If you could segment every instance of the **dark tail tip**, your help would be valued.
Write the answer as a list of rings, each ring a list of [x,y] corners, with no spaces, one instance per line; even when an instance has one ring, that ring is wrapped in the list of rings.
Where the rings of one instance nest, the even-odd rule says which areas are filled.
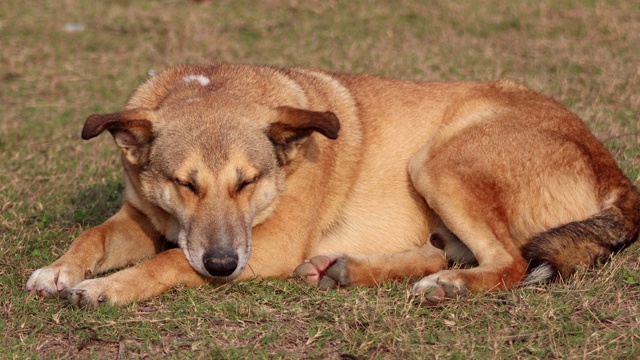
[[[572,222],[549,230],[533,237],[521,249],[523,257],[530,262],[530,274],[540,267],[555,271],[556,275],[566,278],[573,274],[578,266],[591,266],[599,260],[607,260],[610,255],[623,249],[637,239],[637,229],[633,226],[629,226],[629,221],[624,215],[621,209],[615,206],[609,206],[596,215],[582,221]]]

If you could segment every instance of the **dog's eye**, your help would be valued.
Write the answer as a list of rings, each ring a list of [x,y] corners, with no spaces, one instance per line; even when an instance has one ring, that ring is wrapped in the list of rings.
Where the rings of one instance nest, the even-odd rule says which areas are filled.
[[[194,183],[190,182],[186,182],[179,179],[174,179],[174,183],[180,187],[183,187],[188,189],[192,192],[195,193],[197,192],[197,188]]]
[[[247,187],[252,184],[256,183],[258,179],[258,175],[254,177],[249,179],[244,180],[238,185],[237,190],[238,193],[241,192]]]

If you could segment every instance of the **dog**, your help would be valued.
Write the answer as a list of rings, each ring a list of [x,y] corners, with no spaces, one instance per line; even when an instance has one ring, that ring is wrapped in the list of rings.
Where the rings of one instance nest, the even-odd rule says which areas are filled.
[[[43,297],[62,296],[77,306],[94,308],[103,303],[123,304],[146,299],[179,286],[196,286],[209,282],[229,282],[255,277],[302,277],[307,283],[327,288],[360,285],[369,286],[396,279],[419,279],[410,292],[435,305],[469,292],[504,290],[519,284],[569,277],[579,266],[589,266],[628,246],[637,239],[640,225],[640,197],[633,183],[622,173],[611,155],[578,117],[552,99],[513,82],[417,82],[388,79],[366,74],[338,74],[307,68],[281,68],[250,65],[216,64],[175,66],[151,78],[133,93],[122,112],[90,115],[83,126],[82,139],[92,139],[108,129],[120,150],[124,172],[124,205],[111,219],[82,233],[63,256],[49,266],[33,271],[25,290]],[[446,269],[452,260],[476,264],[468,268]],[[128,267],[105,277],[94,276],[123,267]],[[166,243],[178,245],[163,252]]]

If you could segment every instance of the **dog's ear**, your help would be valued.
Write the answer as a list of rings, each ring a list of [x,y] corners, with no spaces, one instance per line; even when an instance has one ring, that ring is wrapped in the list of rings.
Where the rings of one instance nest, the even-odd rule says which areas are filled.
[[[314,131],[318,132],[328,138],[333,140],[337,139],[340,126],[339,120],[334,113],[328,111],[324,112],[313,111],[284,106],[276,108],[278,115],[277,121],[271,124],[267,131],[267,135],[276,146],[278,158],[283,165],[292,160],[297,154],[299,149]]]
[[[134,109],[108,114],[94,114],[88,117],[84,125],[82,132],[82,138],[87,140],[92,138],[107,130],[111,133],[117,145],[123,152],[130,163],[140,165],[144,163],[148,160],[148,156],[149,144],[153,138],[152,124],[150,120],[153,115],[151,111],[146,109]]]

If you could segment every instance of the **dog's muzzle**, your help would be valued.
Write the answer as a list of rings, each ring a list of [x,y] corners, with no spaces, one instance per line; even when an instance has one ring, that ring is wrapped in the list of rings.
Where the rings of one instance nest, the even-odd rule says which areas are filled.
[[[236,252],[229,248],[222,248],[220,249],[212,249],[207,251],[203,256],[203,263],[206,270],[211,276],[220,277],[225,277],[231,275],[236,269],[238,265],[238,256]]]

